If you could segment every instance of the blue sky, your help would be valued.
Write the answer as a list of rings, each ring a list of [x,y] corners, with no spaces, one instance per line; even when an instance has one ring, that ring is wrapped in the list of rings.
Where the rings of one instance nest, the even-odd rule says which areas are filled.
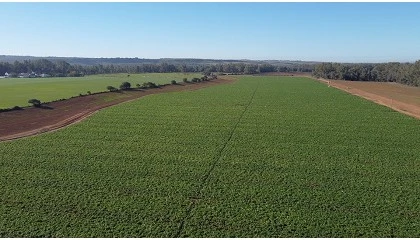
[[[75,3],[9,3],[1,2],[0,22],[3,27],[0,39],[0,55],[63,56],[90,57],[186,58],[191,58],[276,60],[302,60],[348,62],[363,62],[414,61],[420,59],[420,3],[304,3],[300,2],[290,3],[279,2],[263,3],[219,3],[190,2],[184,3]]]

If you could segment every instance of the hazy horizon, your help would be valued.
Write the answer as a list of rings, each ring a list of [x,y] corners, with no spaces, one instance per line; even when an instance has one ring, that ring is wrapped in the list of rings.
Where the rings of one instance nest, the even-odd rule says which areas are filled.
[[[281,3],[223,3],[145,3],[141,2],[127,3],[7,3],[1,2],[0,6],[3,10],[0,19],[8,28],[3,29],[4,37],[0,39],[0,55],[47,57],[106,58],[143,58],[150,59],[175,58],[233,60],[263,60],[366,63],[397,62],[413,62],[420,59],[420,30],[420,3]]]
[[[186,57],[161,57],[157,58],[135,57],[137,56],[131,57],[118,56],[116,57],[91,57],[69,56],[44,56],[22,55],[6,55],[2,54],[1,56],[19,57],[48,58],[65,58],[98,59],[104,58],[119,59],[117,58],[124,59],[124,58],[131,59],[135,58],[140,59],[150,59],[154,60],[165,59],[191,59],[208,60],[225,61],[223,60],[230,61],[279,61],[302,62],[325,62],[348,63],[374,63],[372,64],[381,63],[397,62],[404,63],[413,63],[417,61],[420,61],[420,57],[412,61],[378,61],[374,62],[362,61],[357,62],[343,61],[321,61],[311,60],[289,59],[244,59],[246,58],[241,59],[237,59],[215,58],[208,58]]]

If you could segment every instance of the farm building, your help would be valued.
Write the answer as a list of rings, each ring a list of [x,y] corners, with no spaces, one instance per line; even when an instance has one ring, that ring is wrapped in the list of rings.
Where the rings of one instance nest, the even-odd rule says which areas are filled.
[[[27,78],[31,75],[28,73],[21,73],[17,76],[20,78]]]
[[[38,77],[38,75],[34,72],[30,72],[32,73],[21,73],[17,76],[20,78],[31,78]]]

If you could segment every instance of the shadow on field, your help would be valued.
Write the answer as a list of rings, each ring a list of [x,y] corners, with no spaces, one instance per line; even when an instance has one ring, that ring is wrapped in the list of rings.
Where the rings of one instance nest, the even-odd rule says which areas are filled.
[[[36,108],[51,110],[54,109],[53,107],[46,105],[42,105]]]

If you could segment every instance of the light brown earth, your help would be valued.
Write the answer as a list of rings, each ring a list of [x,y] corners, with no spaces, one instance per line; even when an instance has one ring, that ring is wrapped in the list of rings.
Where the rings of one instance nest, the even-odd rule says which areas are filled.
[[[169,92],[182,91],[189,91],[221,84],[233,83],[234,78],[225,77],[214,80],[197,83],[184,83],[173,85],[167,85],[160,88],[143,90],[135,90],[119,92],[111,92],[101,93],[72,98],[65,100],[43,104],[42,108],[29,107],[22,110],[18,110],[0,113],[0,141],[6,141],[34,135],[59,129],[74,123],[79,122],[103,108],[140,98],[147,95]]]
[[[283,76],[306,77],[312,78],[322,82],[328,84],[332,87],[345,91],[349,93],[388,107],[404,114],[420,119],[420,87],[414,87],[391,82],[372,82],[352,81],[320,79],[312,77],[310,73],[288,73],[276,72],[274,73],[269,73],[259,74],[257,75],[272,76]]]
[[[330,86],[347,92],[385,106],[410,116],[420,119],[420,88],[389,82],[368,82],[354,81],[334,80],[316,79]]]

